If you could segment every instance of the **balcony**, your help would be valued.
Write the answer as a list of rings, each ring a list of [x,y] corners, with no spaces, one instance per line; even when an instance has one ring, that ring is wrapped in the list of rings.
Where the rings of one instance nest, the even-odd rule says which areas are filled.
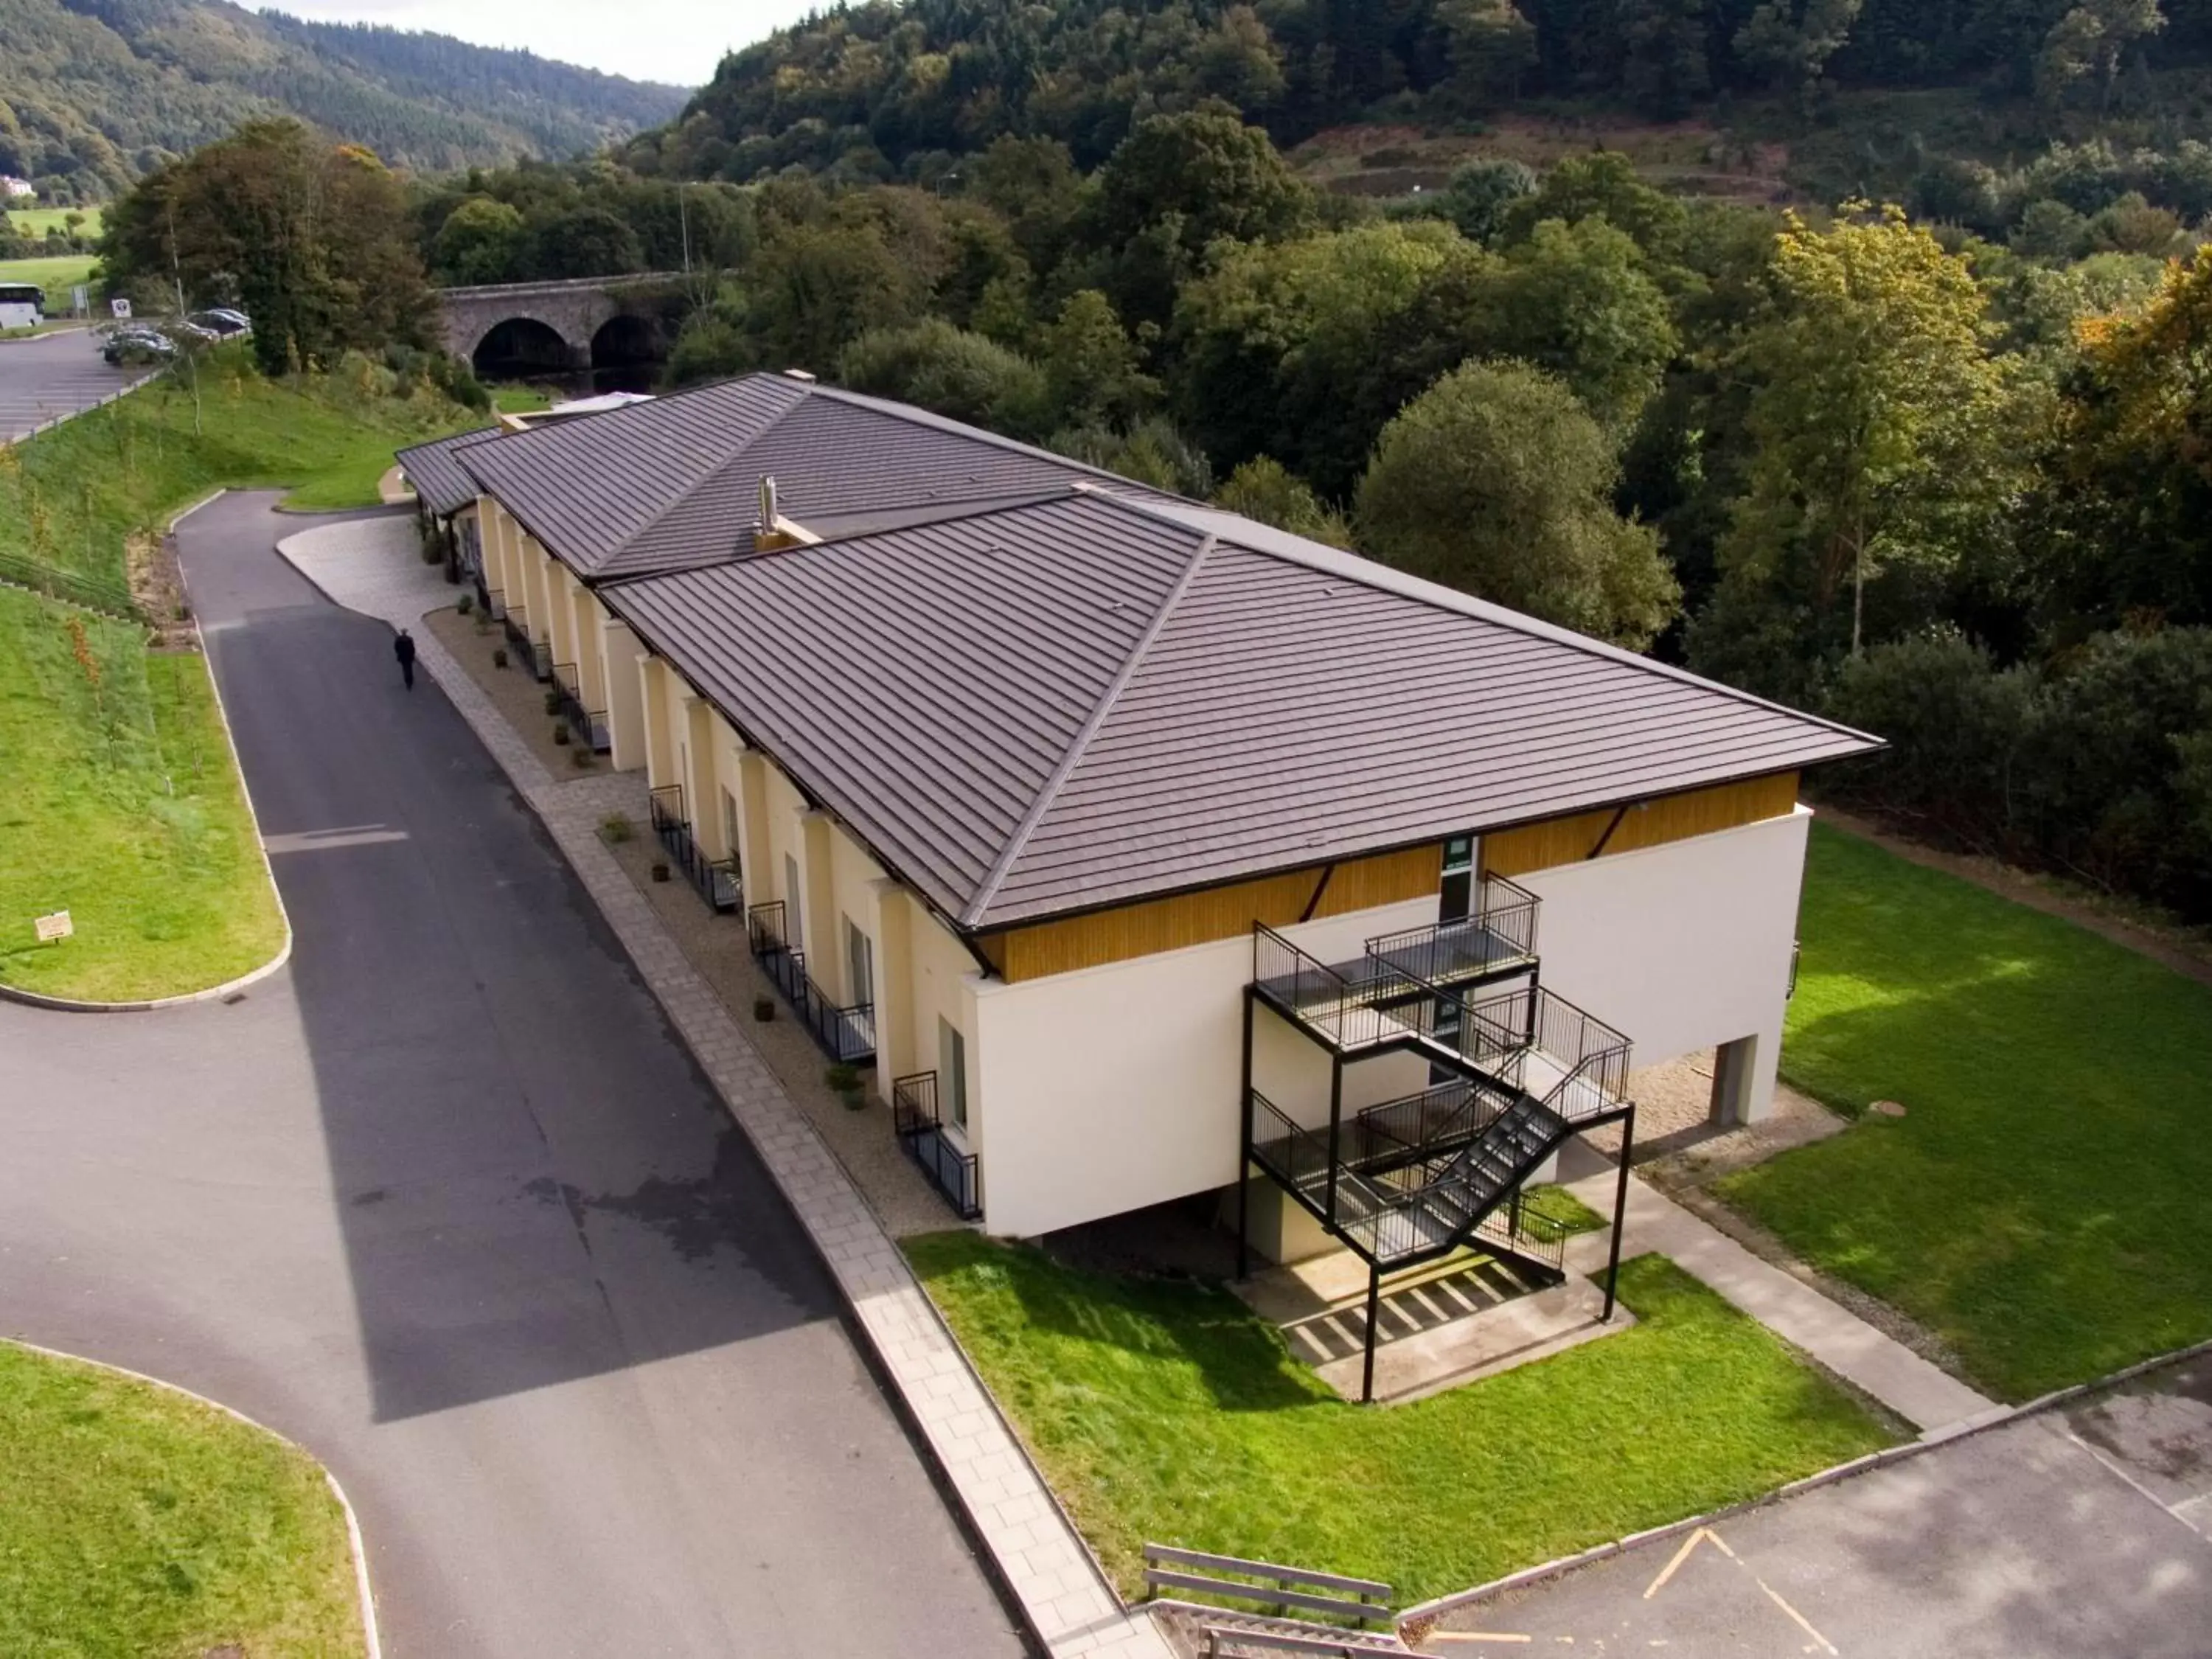
[[[1455,987],[1492,981],[1533,969],[1537,961],[1537,927],[1540,901],[1536,895],[1503,878],[1489,877],[1481,881],[1475,914],[1462,920],[1367,939],[1364,957],[1436,987]]]
[[[805,953],[791,945],[787,936],[784,903],[775,902],[752,908],[746,919],[752,955],[824,1052],[840,1063],[854,1064],[873,1059],[875,1048],[875,1010],[872,1003],[841,1006],[808,975]]]
[[[545,653],[532,640],[526,606],[520,604],[507,605],[502,617],[506,635],[516,661],[535,678],[542,681],[549,678],[549,665]]]
[[[904,1150],[962,1219],[974,1222],[981,1218],[979,1163],[975,1156],[960,1152],[945,1131],[939,1112],[936,1073],[929,1072],[899,1079],[894,1084],[894,1129]]]
[[[680,870],[712,909],[720,914],[735,913],[741,908],[742,892],[735,860],[712,860],[698,844],[685,811],[683,787],[669,786],[649,792],[648,810],[651,826],[673,866]]]
[[[575,741],[598,753],[607,753],[611,748],[611,733],[606,710],[588,710],[583,699],[580,672],[575,664],[555,664],[552,672],[552,678],[563,717]]]

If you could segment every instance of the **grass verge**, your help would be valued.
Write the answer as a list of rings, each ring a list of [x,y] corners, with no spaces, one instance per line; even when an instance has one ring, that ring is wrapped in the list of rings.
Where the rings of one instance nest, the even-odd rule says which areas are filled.
[[[365,1648],[344,1516],[319,1466],[295,1448],[194,1400],[89,1365],[52,1358],[0,1341],[0,1461],[8,1494],[0,1512],[0,1653],[93,1659],[190,1659],[228,1646],[259,1659],[361,1655]]]
[[[1845,1133],[1723,1179],[1719,1191],[1814,1265],[1890,1301],[1950,1344],[1974,1382],[2018,1401],[2212,1335],[2212,1240],[2202,1225],[2203,1194],[2211,1188],[2212,991],[2079,927],[1816,824],[1801,924],[1803,956],[1782,1061],[1791,1082],[1848,1113],[1887,1098],[1905,1105],[1903,1119],[1869,1115]]]
[[[0,747],[13,781],[0,799],[0,980],[34,992],[87,1000],[127,1001],[182,994],[224,983],[270,960],[283,942],[283,925],[202,659],[196,653],[149,654],[137,628],[95,619],[14,590],[0,588]],[[34,942],[33,918],[66,908],[76,935],[51,946]]]
[[[1851,1396],[1761,1328],[1658,1256],[1624,1264],[1621,1296],[1642,1322],[1635,1328],[1431,1399],[1387,1409],[1348,1406],[1290,1355],[1278,1333],[1224,1290],[1074,1271],[1027,1247],[1003,1245],[963,1231],[904,1241],[918,1273],[1100,1559],[1126,1592],[1139,1587],[1141,1543],[1149,1540],[1388,1580],[1410,1603],[1608,1539],[1745,1498],[1889,1443],[1890,1433]]]

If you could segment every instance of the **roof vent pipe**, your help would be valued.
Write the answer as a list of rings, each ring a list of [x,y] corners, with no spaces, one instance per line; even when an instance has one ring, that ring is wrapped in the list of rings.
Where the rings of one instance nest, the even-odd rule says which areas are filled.
[[[773,475],[763,475],[759,482],[758,526],[763,532],[772,532],[777,527],[779,518],[777,483]]]

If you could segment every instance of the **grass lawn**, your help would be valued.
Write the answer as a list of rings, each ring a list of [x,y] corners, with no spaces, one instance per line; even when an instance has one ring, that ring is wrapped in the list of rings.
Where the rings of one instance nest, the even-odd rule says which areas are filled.
[[[1903,1309],[1954,1346],[1972,1381],[2008,1399],[2021,1400],[2212,1335],[2212,1236],[2203,1224],[2212,1166],[2212,990],[2085,931],[1816,823],[1801,924],[1803,953],[1782,1067],[1798,1086],[1849,1112],[1885,1098],[1906,1105],[1903,1120],[1868,1116],[1845,1133],[1725,1179],[1721,1192],[1811,1261]]]
[[[270,960],[283,942],[283,926],[212,696],[205,663],[197,653],[149,655],[136,627],[100,622],[15,590],[0,589],[0,750],[13,782],[0,796],[0,980],[33,991],[88,1000],[130,1000],[181,994],[222,983]],[[35,943],[34,917],[64,908],[71,913],[76,937],[55,945]],[[96,689],[76,659],[70,618],[82,622],[86,649],[100,670]]]
[[[70,302],[72,285],[88,284],[98,258],[88,254],[24,259],[0,260],[0,283],[33,283],[46,290],[48,307],[55,310],[65,309]]]
[[[527,413],[543,410],[551,406],[552,399],[546,391],[538,386],[526,385],[507,385],[491,388],[495,410],[502,413]]]
[[[365,1648],[343,1514],[318,1466],[301,1452],[234,1419],[168,1390],[0,1342],[0,1462],[6,1498],[0,1504],[0,1653],[67,1659],[195,1659],[216,1648],[234,1647],[256,1659],[360,1656]]]
[[[1140,1545],[1148,1540],[1387,1580],[1411,1603],[1620,1534],[1749,1496],[1889,1443],[1889,1433],[1851,1397],[1748,1319],[1658,1256],[1625,1264],[1621,1295],[1643,1322],[1636,1328],[1426,1401],[1384,1409],[1347,1405],[1290,1356],[1278,1333],[1222,1289],[1070,1271],[1036,1250],[955,1231],[905,1241],[916,1270],[1087,1538],[1125,1591],[1139,1587]]]

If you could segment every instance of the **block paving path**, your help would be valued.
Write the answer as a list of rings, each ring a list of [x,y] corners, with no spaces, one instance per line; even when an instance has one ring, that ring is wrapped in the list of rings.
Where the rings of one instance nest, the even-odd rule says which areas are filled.
[[[437,568],[421,563],[412,517],[388,515],[319,526],[284,539],[277,550],[337,605],[416,631],[420,660],[537,812],[810,1234],[1026,1618],[1056,1659],[1168,1659],[1172,1650],[1147,1613],[1125,1610],[890,1238],[805,1117],[598,836],[599,824],[634,802],[635,779],[611,774],[556,781],[457,660],[419,623],[426,611],[452,605],[457,597]]]

